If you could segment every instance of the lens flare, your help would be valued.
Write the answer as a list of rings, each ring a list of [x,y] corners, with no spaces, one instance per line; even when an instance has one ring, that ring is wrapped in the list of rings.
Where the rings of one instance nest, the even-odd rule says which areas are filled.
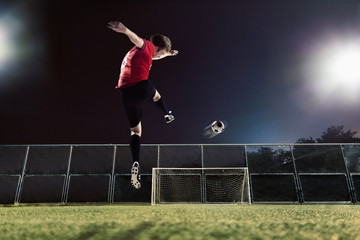
[[[6,60],[9,56],[9,50],[11,47],[11,46],[8,35],[7,30],[4,25],[0,23],[0,70],[4,64]]]
[[[360,96],[360,42],[355,38],[351,39],[341,40],[338,39],[333,42],[323,44],[312,53],[307,60],[307,67],[304,74],[305,78],[305,84],[309,90],[310,89],[314,99],[323,103],[342,105],[354,105],[359,104]]]
[[[27,79],[22,76],[26,75],[29,76],[29,72],[34,71],[30,64],[35,62],[34,59],[35,54],[40,55],[40,51],[35,52],[36,46],[39,41],[34,41],[36,35],[34,29],[27,28],[25,25],[31,23],[31,20],[25,21],[25,14],[21,12],[22,6],[17,5],[0,14],[0,94],[2,94],[9,91],[9,89],[14,89]]]
[[[17,34],[21,31],[21,25],[19,25],[19,20],[14,17],[15,16],[9,15],[5,15],[7,16],[2,16],[0,19],[0,74],[1,74],[8,70],[13,61],[19,56],[17,48],[18,49],[15,44],[16,44],[16,38]]]
[[[330,57],[325,61],[325,65],[323,70],[325,76],[333,87],[339,87],[341,90],[350,92],[358,90],[360,79],[360,44],[351,44],[353,45],[342,47],[344,48],[335,49]]]

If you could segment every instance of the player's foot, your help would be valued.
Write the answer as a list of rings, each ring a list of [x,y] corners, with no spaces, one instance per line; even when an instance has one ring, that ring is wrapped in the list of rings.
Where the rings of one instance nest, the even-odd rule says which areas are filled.
[[[132,186],[136,189],[140,189],[141,185],[140,180],[141,180],[140,171],[140,166],[138,162],[136,161],[135,161],[132,166],[131,173],[131,182]]]
[[[165,114],[165,119],[166,123],[169,123],[173,121],[174,119],[175,121],[175,117],[173,116],[171,111],[169,111],[169,112],[166,116]]]

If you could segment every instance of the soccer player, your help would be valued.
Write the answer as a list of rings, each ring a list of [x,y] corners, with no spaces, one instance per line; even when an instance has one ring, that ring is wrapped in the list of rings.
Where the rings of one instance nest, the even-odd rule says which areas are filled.
[[[127,53],[122,62],[119,80],[116,88],[120,89],[122,93],[122,98],[124,107],[130,126],[130,146],[133,163],[131,170],[131,185],[138,190],[141,186],[140,179],[140,167],[139,163],[140,153],[140,140],[142,132],[141,121],[141,102],[147,100],[152,99],[155,104],[162,110],[166,123],[172,122],[175,118],[169,110],[163,99],[152,83],[148,78],[150,69],[152,65],[152,60],[157,60],[169,56],[174,56],[178,54],[178,50],[171,50],[171,42],[169,38],[161,34],[152,35],[149,41],[139,37],[122,23],[117,21],[112,21],[108,23],[108,27],[116,32],[127,35],[130,40],[135,46]]]

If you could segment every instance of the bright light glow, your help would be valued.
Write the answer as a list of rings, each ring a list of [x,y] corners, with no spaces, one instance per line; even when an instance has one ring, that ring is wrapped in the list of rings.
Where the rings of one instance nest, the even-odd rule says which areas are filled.
[[[307,60],[307,67],[305,72],[306,86],[317,102],[324,103],[329,103],[329,105],[350,105],[359,104],[360,98],[360,42],[356,40],[341,40],[337,39],[329,43],[323,43],[321,47],[315,49]]]
[[[17,26],[18,21],[14,19],[15,18],[9,15],[8,15],[3,17],[2,17],[0,21],[0,75],[3,71],[8,70],[8,69],[11,64],[11,63],[17,56],[17,51],[14,44],[15,42],[14,36],[19,30],[18,24]]]
[[[22,78],[16,78],[17,74],[21,73],[19,62],[29,56],[28,52],[24,51],[29,46],[28,41],[24,41],[25,31],[24,25],[22,20],[20,16],[14,11],[10,11],[5,14],[0,15],[0,91],[4,91],[8,90],[8,87],[15,87],[17,83],[17,79],[22,80]]]
[[[337,85],[341,85],[345,86],[345,89],[351,91],[355,85],[356,87],[360,81],[360,46],[355,45],[345,47],[342,49],[338,49],[334,51],[332,56],[326,61],[326,69],[324,69],[324,73],[330,81]]]
[[[0,64],[1,66],[6,59],[7,59],[9,52],[8,48],[9,49],[10,48],[9,44],[9,40],[7,34],[6,28],[0,23]]]
[[[41,20],[39,17],[31,12],[31,3],[34,1],[12,1],[15,2],[5,9],[0,9],[0,96],[4,96],[15,92],[17,88],[25,83],[29,84],[37,82],[44,81],[43,74],[46,74],[47,70],[43,60],[45,59],[44,51],[45,49],[45,39],[43,34],[41,25],[37,25],[38,21]]]

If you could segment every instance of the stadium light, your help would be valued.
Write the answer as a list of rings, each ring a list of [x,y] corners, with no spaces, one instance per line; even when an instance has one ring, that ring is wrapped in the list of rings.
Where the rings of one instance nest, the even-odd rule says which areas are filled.
[[[14,36],[21,30],[18,23],[19,21],[12,16],[11,15],[7,15],[5,16],[1,16],[0,21],[0,74],[4,73],[3,72],[8,70],[9,66],[13,60],[18,56],[17,51],[15,45],[15,41]]]
[[[333,55],[328,59],[323,73],[327,74],[327,78],[331,81],[336,85],[343,85],[345,90],[351,91],[356,85],[357,87],[360,80],[360,44],[352,44],[341,48],[333,50]]]
[[[17,7],[12,10],[8,10],[4,13],[0,14],[0,94],[5,91],[6,91],[11,87],[16,87],[20,82],[26,80],[23,78],[16,78],[20,75],[24,72],[19,70],[27,69],[19,63],[31,56],[33,44],[27,37],[27,31],[28,31],[25,27],[25,23],[26,23],[23,19],[21,14],[17,12]]]
[[[306,80],[316,98],[326,102],[328,99],[333,105],[334,101],[340,104],[358,104],[360,99],[360,43],[358,40],[350,39],[343,40],[335,39],[337,40],[326,44],[324,44],[313,52],[308,60],[306,72]]]
[[[8,34],[4,25],[0,23],[0,69],[3,64],[8,57],[9,53],[9,47],[10,49],[9,43]]]

